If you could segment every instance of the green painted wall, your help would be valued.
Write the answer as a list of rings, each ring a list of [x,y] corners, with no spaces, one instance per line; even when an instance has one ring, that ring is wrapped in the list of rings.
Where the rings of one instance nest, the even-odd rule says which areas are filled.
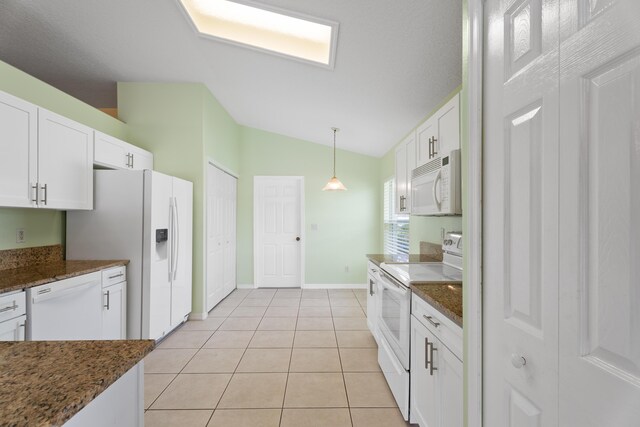
[[[203,134],[205,155],[212,160],[218,165],[227,168],[230,172],[239,173],[240,167],[240,127],[207,89],[203,96]]]
[[[125,124],[49,85],[33,77],[10,65],[0,61],[0,90],[6,92],[54,112],[116,137],[126,139],[127,133],[127,128]],[[47,210],[0,208],[0,249],[8,249],[64,243],[64,232],[65,216],[64,212]],[[26,232],[26,241],[18,245],[15,240],[15,233],[17,228],[24,228]]]
[[[203,158],[203,84],[118,83],[118,102],[119,116],[129,125],[130,142],[154,153],[154,170],[193,182],[193,312],[202,312],[203,266],[202,256],[203,204],[204,185],[203,174],[204,165]]]
[[[375,253],[380,246],[379,226],[381,219],[380,159],[341,150],[337,151],[337,175],[347,188],[347,192],[321,192],[322,188],[331,176],[332,168],[332,147],[326,146],[254,129],[243,127],[241,131],[241,160],[238,199],[238,284],[253,284],[253,177],[262,175],[305,176],[305,284],[366,284],[366,270],[365,253]],[[311,230],[311,224],[318,224],[318,231]],[[348,264],[349,272],[344,271]]]
[[[443,217],[421,216],[410,216],[410,253],[419,253],[420,249],[420,241],[427,241],[438,244],[442,242],[441,235],[441,227],[448,231],[462,231],[462,217]],[[394,176],[395,170],[395,151],[398,146],[406,137],[406,134],[396,145],[384,155],[381,161],[380,188],[384,181]],[[451,93],[425,117],[426,118],[416,125],[407,135],[414,131],[423,123],[457,94],[461,91],[461,85]],[[383,243],[381,238],[379,251],[383,251]],[[462,153],[466,149],[462,145]]]
[[[239,170],[239,127],[215,99],[204,85],[197,83],[118,83],[118,103],[119,117],[129,125],[129,141],[154,153],[154,170],[193,182],[194,188],[193,225],[193,313],[204,313],[204,235],[206,164],[207,157],[211,157],[220,164],[232,170]]]

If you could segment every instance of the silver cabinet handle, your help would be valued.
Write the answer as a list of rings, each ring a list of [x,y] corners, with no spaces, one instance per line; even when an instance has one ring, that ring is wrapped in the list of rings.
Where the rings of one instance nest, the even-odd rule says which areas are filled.
[[[134,168],[134,155],[132,152],[131,157],[131,168]]]
[[[434,321],[432,316],[423,315],[424,318],[435,327],[438,328],[440,324],[439,322]]]
[[[369,293],[372,297],[374,295],[373,288],[373,282],[374,284],[373,280],[370,279],[369,282],[370,282],[369,285]]]
[[[400,196],[400,211],[402,211],[406,210],[405,202],[406,200],[406,196]]]
[[[33,202],[38,203],[38,189],[39,185],[36,181],[35,185],[32,185],[31,188],[33,192],[33,198],[30,200]]]
[[[105,309],[110,310],[110,292],[108,289],[105,294],[107,301],[106,300],[106,305],[104,305],[104,308],[107,308]]]
[[[434,342],[427,342],[427,347],[429,350],[429,365],[430,375],[433,376],[434,371],[439,370],[434,366],[433,359],[433,352],[438,350],[434,347]]]
[[[430,365],[429,357],[429,353],[428,351],[430,343],[427,337],[425,337],[425,370],[428,370]]]
[[[108,279],[114,279],[120,277],[121,277],[125,274],[122,273],[117,274],[112,276],[109,276]]]
[[[19,305],[16,305],[15,301],[14,301],[12,306],[8,306],[1,309],[0,308],[0,313],[4,313],[6,312],[13,311],[17,310],[18,306]]]
[[[43,196],[42,203],[45,205],[47,205],[47,198],[48,190],[48,186],[49,185],[45,184],[40,188],[43,190]]]
[[[438,153],[435,147],[436,147],[437,138],[435,136],[433,137],[432,138],[432,147],[433,145],[432,152],[434,158]]]

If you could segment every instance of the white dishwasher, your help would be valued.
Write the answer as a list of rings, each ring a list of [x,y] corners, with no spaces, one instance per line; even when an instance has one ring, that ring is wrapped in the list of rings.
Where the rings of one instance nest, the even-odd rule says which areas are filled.
[[[27,323],[27,340],[97,340],[101,338],[102,318],[102,301],[101,272],[95,272],[27,289],[27,313],[29,321]]]

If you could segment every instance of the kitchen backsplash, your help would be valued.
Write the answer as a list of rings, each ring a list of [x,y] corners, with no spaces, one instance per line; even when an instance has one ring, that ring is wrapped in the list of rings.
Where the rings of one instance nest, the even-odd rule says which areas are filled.
[[[63,260],[63,249],[61,244],[54,245],[16,249],[0,250],[0,270],[3,270],[17,268],[29,265],[54,262]]]
[[[433,258],[437,259],[442,260],[443,256],[442,250],[442,246],[443,245],[424,241],[420,241],[420,255],[426,255]]]

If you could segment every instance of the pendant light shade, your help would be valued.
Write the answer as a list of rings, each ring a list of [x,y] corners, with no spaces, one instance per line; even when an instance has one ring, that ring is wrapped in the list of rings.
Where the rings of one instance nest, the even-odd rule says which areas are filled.
[[[333,175],[332,177],[322,190],[323,191],[346,191],[347,189],[342,183],[336,176],[335,170],[336,162],[336,134],[339,129],[334,127],[332,128],[333,132],[333,140],[334,144],[333,153]]]

